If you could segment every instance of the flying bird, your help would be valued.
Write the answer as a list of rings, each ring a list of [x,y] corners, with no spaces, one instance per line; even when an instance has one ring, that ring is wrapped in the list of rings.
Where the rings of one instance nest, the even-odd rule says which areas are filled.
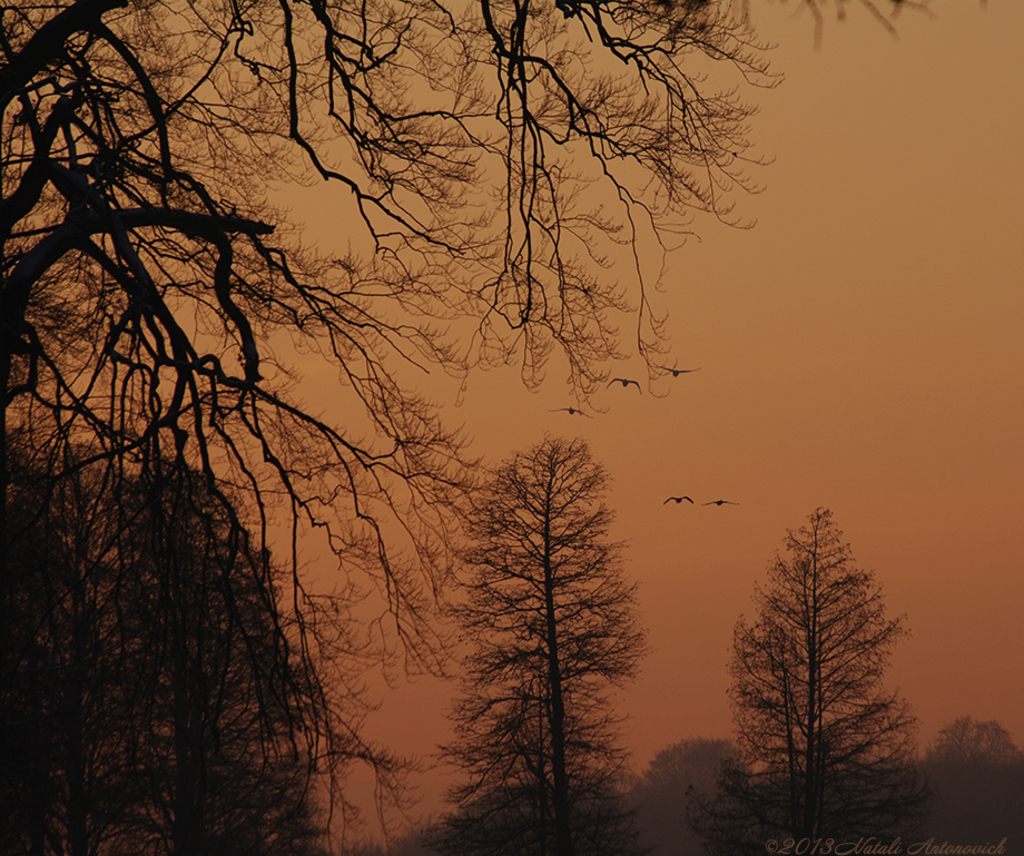
[[[563,411],[567,412],[571,415],[582,415],[588,418],[593,418],[592,416],[572,407],[564,407],[550,410],[550,412],[559,412]]]
[[[688,496],[672,496],[665,500],[662,504],[667,504],[668,502],[673,501],[677,504],[680,504],[684,499],[694,505],[694,501]]]
[[[739,503],[734,502],[720,499],[718,500],[703,503],[703,505],[714,505],[721,506],[725,504],[738,505]]]
[[[609,382],[608,387],[612,386],[615,383],[621,383],[624,389],[631,384],[636,385],[638,390],[642,395],[642,390],[640,384],[635,380],[615,377]]]
[[[663,366],[656,366],[659,368],[671,373],[673,377],[677,377],[681,374],[687,373],[691,373],[700,370],[700,367],[693,369],[681,369],[671,368]]]

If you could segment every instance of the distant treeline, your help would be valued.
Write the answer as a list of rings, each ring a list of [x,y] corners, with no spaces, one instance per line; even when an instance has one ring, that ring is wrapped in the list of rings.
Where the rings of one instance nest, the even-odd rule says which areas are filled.
[[[911,844],[934,839],[935,846],[945,843],[967,847],[996,846],[1006,838],[1005,853],[1024,853],[1024,755],[1000,723],[964,716],[946,725],[916,764],[931,793],[927,812],[911,838],[902,838],[902,852]],[[621,795],[625,804],[637,812],[642,844],[654,856],[701,856],[706,853],[704,842],[690,826],[688,815],[696,795],[713,795],[722,762],[736,756],[735,745],[727,739],[690,738],[671,745],[657,753],[642,773],[623,785]],[[360,856],[437,856],[430,847],[431,831],[429,826],[392,842],[391,846],[371,845],[361,848]],[[865,828],[863,838],[878,837],[873,829]]]

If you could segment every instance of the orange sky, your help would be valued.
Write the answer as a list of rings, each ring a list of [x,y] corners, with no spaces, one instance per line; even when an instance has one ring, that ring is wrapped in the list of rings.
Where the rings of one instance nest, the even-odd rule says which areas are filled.
[[[753,0],[760,34],[780,44],[771,62],[787,79],[779,89],[753,93],[761,109],[751,128],[755,152],[776,161],[755,174],[767,191],[738,200],[738,212],[759,222],[746,232],[697,217],[694,238],[671,256],[660,307],[670,310],[671,364],[703,367],[699,373],[657,381],[664,398],[615,386],[594,400],[605,411],[588,420],[548,410],[573,404],[557,362],[537,395],[524,390],[514,370],[473,374],[463,406],[444,408],[449,422],[464,425],[474,440],[471,452],[496,461],[539,440],[545,431],[585,436],[613,477],[619,536],[629,541],[628,568],[642,582],[641,602],[653,650],[635,687],[623,696],[637,768],[667,744],[690,736],[729,736],[726,666],[733,627],[788,527],[797,528],[817,505],[830,506],[860,565],[877,572],[893,614],[905,613],[913,636],[900,647],[890,674],[921,718],[923,744],[957,715],[999,720],[1024,745],[1024,239],[1024,3],[933,0],[933,16],[907,11],[900,17],[895,40],[852,3],[846,23],[826,22],[822,47],[815,51],[812,19],[787,5]],[[447,735],[442,706],[454,688],[424,679],[386,695],[370,729],[399,751],[428,754]],[[664,506],[671,493],[740,502],[737,507]],[[644,379],[639,361],[622,365],[613,373]],[[296,209],[296,219],[318,220],[313,211]],[[310,230],[324,248],[331,236]]]

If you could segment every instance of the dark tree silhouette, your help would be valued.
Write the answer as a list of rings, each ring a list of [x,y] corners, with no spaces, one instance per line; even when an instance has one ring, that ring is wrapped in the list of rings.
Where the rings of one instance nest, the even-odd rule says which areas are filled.
[[[387,785],[394,765],[382,751],[359,740],[355,732],[365,704],[351,682],[351,662],[332,657],[345,635],[344,614],[330,615],[341,604],[324,601],[314,629],[298,634],[294,613],[281,599],[282,575],[245,541],[234,541],[229,522],[201,506],[203,479],[195,473],[169,467],[160,485],[114,479],[101,464],[92,464],[52,486],[27,467],[16,469],[9,496],[15,535],[9,560],[12,622],[3,629],[0,731],[5,761],[0,797],[3,852],[88,854],[114,852],[194,854],[211,852],[304,856],[325,851],[317,794],[342,783],[347,768],[358,756],[374,765]],[[350,820],[349,808],[337,802],[339,820]]]
[[[435,365],[459,374],[470,364],[519,361],[528,382],[537,382],[552,348],[560,348],[580,396],[604,385],[608,361],[622,354],[616,315],[633,313],[639,350],[647,358],[662,347],[661,324],[637,263],[632,290],[605,270],[618,243],[634,246],[650,231],[669,242],[687,210],[703,210],[728,219],[733,189],[748,186],[744,104],[733,93],[737,84],[772,82],[756,40],[728,3],[683,0],[654,4],[629,0],[426,3],[403,0],[341,3],[85,0],[27,2],[2,8],[0,87],[0,378],[4,391],[0,438],[10,420],[48,422],[55,438],[93,447],[102,456],[155,459],[178,451],[192,467],[234,488],[216,498],[226,508],[232,495],[257,506],[257,534],[264,540],[276,514],[323,529],[337,556],[378,580],[393,631],[416,662],[433,660],[426,611],[445,559],[450,499],[461,483],[457,442],[401,375],[401,368]],[[367,254],[322,258],[302,249],[268,199],[270,187],[314,178],[337,185],[346,238]],[[337,370],[340,425],[291,394],[285,362],[290,346],[325,359]],[[708,59],[734,77],[705,86]],[[452,319],[469,319],[457,338],[443,331]],[[8,477],[0,457],[0,495]]]
[[[118,516],[90,473],[68,481],[48,499],[41,493],[35,473],[16,466],[10,495],[10,522],[18,537],[9,545],[5,613],[10,618],[0,629],[0,754],[3,758],[0,814],[4,819],[0,849],[5,853],[90,853],[124,829],[130,808],[139,798],[141,781],[131,774],[125,762],[135,750],[129,739],[136,673],[118,654],[137,649],[130,636],[140,617],[135,610],[128,620],[114,620],[110,606],[124,577],[112,567],[119,561],[135,566],[143,551],[137,537],[121,530]]]
[[[465,600],[454,612],[470,651],[464,661],[463,689],[451,716],[457,735],[444,754],[469,777],[466,783],[452,790],[453,807],[441,843],[448,852],[466,854],[609,854],[637,852],[635,824],[615,786],[623,756],[616,739],[617,724],[608,692],[631,678],[644,651],[644,635],[635,618],[635,585],[625,579],[620,562],[620,545],[607,540],[612,514],[603,501],[609,480],[582,440],[547,439],[497,468],[478,501],[470,528],[474,544],[463,554],[467,567]]]
[[[636,807],[642,832],[641,840],[653,856],[698,856],[703,853],[703,841],[689,828],[687,808],[694,795],[709,795],[714,792],[722,762],[736,755],[736,748],[731,741],[723,739],[690,738],[673,744],[658,752],[630,788],[630,800]]]
[[[903,618],[887,619],[882,592],[872,573],[855,567],[850,549],[828,510],[820,508],[809,516],[807,525],[786,535],[786,558],[778,554],[769,568],[766,588],[755,587],[756,617],[752,623],[741,617],[734,631],[731,697],[741,762],[725,765],[716,798],[700,801],[692,817],[714,853],[762,852],[767,839],[855,838],[865,834],[880,836],[909,832],[926,802],[927,793],[915,771],[912,737],[916,722],[904,700],[881,685],[894,645],[907,634]]]
[[[978,763],[996,766],[1024,761],[1024,754],[1013,740],[1009,732],[997,720],[979,721],[967,715],[956,719],[942,727],[934,744],[927,753],[928,758],[935,761],[965,764]]]
[[[967,715],[944,725],[921,763],[922,770],[936,794],[926,831],[938,841],[964,845],[999,844],[1003,838],[1008,839],[1007,848],[1017,847],[1024,838],[1024,754],[998,720],[980,721]]]

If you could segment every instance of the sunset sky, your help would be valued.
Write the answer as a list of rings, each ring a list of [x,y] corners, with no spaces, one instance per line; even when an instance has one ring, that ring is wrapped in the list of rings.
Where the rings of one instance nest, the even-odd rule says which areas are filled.
[[[912,635],[897,651],[888,684],[899,687],[920,718],[922,748],[955,716],[996,719],[1024,744],[1024,162],[1024,3],[933,0],[930,13],[908,9],[897,19],[898,39],[852,2],[845,22],[828,19],[816,50],[813,19],[794,5],[752,1],[760,35],[779,44],[770,62],[787,79],[778,89],[752,93],[761,108],[750,129],[755,153],[774,162],[754,173],[765,192],[738,200],[738,214],[758,223],[744,231],[698,216],[686,245],[672,254],[657,306],[669,312],[670,364],[702,370],[648,387],[639,357],[612,372],[639,379],[645,389],[614,387],[595,396],[592,420],[549,410],[575,404],[557,360],[538,394],[524,389],[515,370],[473,373],[462,406],[446,405],[444,418],[473,437],[472,452],[494,463],[548,433],[585,436],[615,482],[609,501],[618,514],[616,536],[628,541],[627,568],[641,583],[641,606],[652,649],[637,683],[621,699],[637,770],[662,747],[690,736],[731,736],[727,666],[732,630],[788,528],[798,528],[818,505],[831,508],[860,566],[876,571],[892,615],[904,614]],[[455,687],[424,678],[378,697],[383,706],[368,726],[397,751],[424,755],[448,736],[443,710]],[[725,498],[740,504],[718,508],[662,503],[680,492],[701,501]],[[428,812],[445,779],[419,777]],[[332,239],[322,223],[310,232],[322,246]],[[295,209],[296,220],[318,220],[317,211]]]

